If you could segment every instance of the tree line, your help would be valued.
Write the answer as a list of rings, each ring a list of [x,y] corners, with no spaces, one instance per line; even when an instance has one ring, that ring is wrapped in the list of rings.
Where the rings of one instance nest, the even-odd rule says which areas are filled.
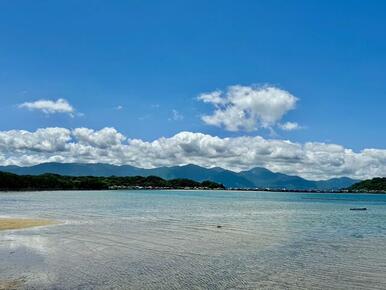
[[[193,180],[183,178],[166,180],[156,176],[150,176],[146,177],[140,176],[133,176],[121,177],[113,176],[107,177],[85,176],[64,176],[56,174],[28,175],[20,175],[4,172],[0,172],[0,190],[4,191],[7,190],[64,190],[101,190],[106,189],[138,187],[147,188],[167,188],[172,189],[195,188],[220,189],[226,188],[221,184],[215,182],[209,181],[198,182]]]
[[[375,191],[386,192],[386,177],[378,177],[371,179],[362,181],[353,185],[349,188],[349,190],[356,191]]]

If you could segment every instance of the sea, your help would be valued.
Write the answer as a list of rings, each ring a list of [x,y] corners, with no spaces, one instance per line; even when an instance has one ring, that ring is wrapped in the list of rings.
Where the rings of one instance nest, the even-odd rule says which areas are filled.
[[[59,222],[53,225],[19,230],[0,231],[0,286],[24,289],[386,289],[386,195],[376,194],[345,194],[232,191],[126,190],[118,191],[74,191],[10,192],[0,193],[0,217],[49,219]],[[349,210],[358,207],[368,209],[364,211]]]

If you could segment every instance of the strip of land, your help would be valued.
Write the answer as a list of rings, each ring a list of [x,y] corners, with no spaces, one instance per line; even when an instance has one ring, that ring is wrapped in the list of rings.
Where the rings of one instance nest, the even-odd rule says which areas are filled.
[[[7,218],[0,218],[0,230],[10,230],[28,228],[39,226],[43,226],[55,224],[56,222],[51,220],[37,219]]]
[[[120,177],[112,176],[108,177],[86,176],[63,176],[55,174],[44,174],[35,176],[29,175],[18,175],[4,172],[0,172],[0,191],[42,190],[95,190],[118,189],[225,189],[224,185],[209,181],[198,182],[188,179],[182,178],[166,180],[156,176],[146,176],[148,177],[136,176]]]

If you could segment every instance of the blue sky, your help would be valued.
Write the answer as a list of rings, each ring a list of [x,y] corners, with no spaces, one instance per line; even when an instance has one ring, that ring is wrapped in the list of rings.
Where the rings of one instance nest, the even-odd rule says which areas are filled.
[[[386,19],[384,15],[386,3],[381,1],[106,1],[0,1],[0,131],[23,130],[34,131],[39,128],[61,127],[70,129],[84,127],[99,130],[105,127],[113,127],[127,137],[150,141],[163,137],[170,137],[182,131],[199,132],[213,136],[225,137],[258,136],[301,143],[310,142],[334,143],[358,151],[368,148],[385,149],[386,65]],[[302,128],[285,132],[278,127],[231,131],[221,126],[207,125],[201,116],[212,114],[216,107],[196,99],[200,94],[221,90],[226,93],[228,88],[235,85],[254,87],[269,86],[281,89],[296,97],[296,108],[286,111],[277,123],[296,122]],[[51,114],[19,107],[22,103],[44,99],[55,100],[63,98],[76,110],[76,114]]]

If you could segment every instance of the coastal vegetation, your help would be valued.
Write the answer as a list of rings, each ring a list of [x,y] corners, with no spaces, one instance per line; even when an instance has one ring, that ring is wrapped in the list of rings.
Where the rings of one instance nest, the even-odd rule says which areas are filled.
[[[156,176],[150,176],[146,177],[138,176],[119,177],[115,176],[106,177],[86,176],[64,176],[56,174],[28,175],[20,175],[4,172],[0,172],[0,190],[5,191],[36,190],[91,190],[114,189],[134,188],[155,189],[159,188],[166,189],[224,189],[225,187],[221,184],[207,180],[202,182],[199,182],[188,179],[182,178],[166,180]]]
[[[349,188],[350,191],[367,192],[386,192],[386,177],[380,178],[382,177],[377,177],[379,178],[375,178],[367,180],[362,181],[355,184],[350,187]]]

